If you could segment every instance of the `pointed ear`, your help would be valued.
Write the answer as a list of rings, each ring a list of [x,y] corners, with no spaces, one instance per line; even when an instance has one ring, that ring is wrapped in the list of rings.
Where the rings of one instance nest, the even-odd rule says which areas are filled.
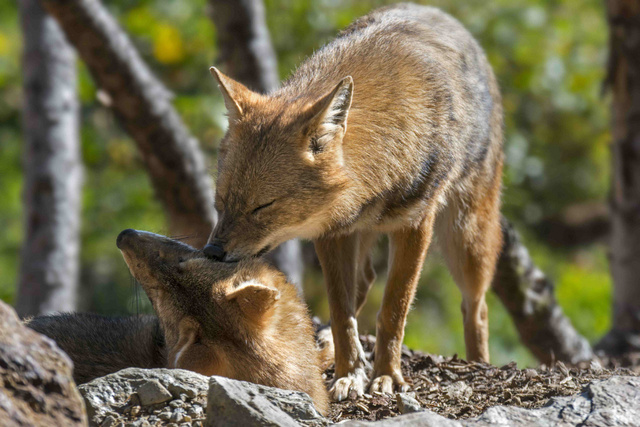
[[[251,92],[250,90],[240,83],[225,75],[216,68],[214,67],[210,67],[210,72],[216,79],[224,99],[225,105],[227,109],[230,119],[235,120],[239,119],[243,114],[245,112],[242,106],[242,100],[248,98]]]
[[[313,116],[312,121],[313,130],[312,135],[311,148],[314,153],[321,151],[325,145],[335,138],[343,136],[347,128],[347,120],[348,114],[351,104],[354,84],[351,76],[347,76],[340,81],[332,91],[319,100],[311,107],[310,112]]]
[[[227,301],[236,301],[244,314],[250,319],[254,321],[261,321],[267,313],[280,298],[280,292],[276,289],[265,285],[255,280],[250,280],[240,284],[238,287],[230,291],[226,296]]]

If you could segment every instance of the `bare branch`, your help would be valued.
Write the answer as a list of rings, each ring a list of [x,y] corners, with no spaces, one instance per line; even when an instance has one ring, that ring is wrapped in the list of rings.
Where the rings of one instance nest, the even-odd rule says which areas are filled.
[[[212,11],[211,16],[217,29],[217,39],[220,52],[220,60],[226,73],[255,91],[266,93],[275,90],[279,85],[276,56],[272,46],[268,29],[266,25],[264,5],[261,0],[240,0],[236,1],[222,0],[210,0]]]
[[[108,94],[114,111],[123,126],[136,142],[149,173],[157,196],[168,213],[169,225],[172,234],[193,236],[189,243],[200,247],[204,245],[215,221],[215,211],[213,207],[213,183],[206,171],[204,157],[199,148],[197,140],[190,134],[172,105],[168,91],[154,76],[140,56],[126,34],[98,0],[42,0],[42,4],[59,22],[66,35],[88,67],[97,85]]]
[[[493,283],[493,289],[509,312],[514,322],[522,341],[541,362],[549,364],[556,360],[574,363],[589,360],[593,357],[592,349],[587,340],[576,331],[556,301],[554,294],[554,285],[534,263],[527,249],[521,242],[516,232],[503,216],[501,222],[504,239],[503,248],[498,263],[496,274]]]

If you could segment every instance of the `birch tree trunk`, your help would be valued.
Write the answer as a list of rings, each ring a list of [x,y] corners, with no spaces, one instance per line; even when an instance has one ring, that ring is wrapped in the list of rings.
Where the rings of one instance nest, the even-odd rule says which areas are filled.
[[[43,10],[38,0],[20,0],[19,5],[24,44],[23,53],[23,80],[24,102],[23,124],[24,134],[23,163],[25,180],[23,196],[25,225],[24,240],[22,248],[16,309],[22,317],[60,311],[71,311],[76,308],[79,270],[79,245],[82,174],[79,138],[79,119],[77,95],[76,56],[55,20]]]
[[[137,144],[152,182],[156,195],[167,212],[170,232],[174,235],[189,236],[183,240],[197,247],[204,246],[215,222],[216,215],[213,206],[213,182],[206,169],[204,157],[195,138],[191,135],[173,106],[170,93],[154,75],[142,59],[126,34],[101,3],[97,0],[42,0],[42,4],[54,16],[88,68],[96,84],[107,93],[113,110],[122,125]]]
[[[611,355],[615,355],[632,351],[640,351],[640,0],[608,0],[606,4],[610,31],[608,74],[605,84],[613,93],[612,116],[612,169],[613,173],[610,198],[611,230],[610,266],[614,283],[613,296],[613,325],[611,330],[598,346]]]
[[[265,17],[265,10],[262,0],[210,0],[212,19],[217,29],[217,39],[220,52],[219,60],[225,73],[257,92],[268,93],[278,88],[279,80],[276,55],[272,45]],[[302,291],[301,286],[304,266],[301,245],[298,240],[291,240],[281,245],[269,254],[267,258],[286,274],[291,281]]]

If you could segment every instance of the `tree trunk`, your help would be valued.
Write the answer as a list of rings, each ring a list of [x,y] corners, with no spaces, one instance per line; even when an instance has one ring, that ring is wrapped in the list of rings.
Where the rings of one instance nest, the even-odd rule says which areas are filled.
[[[613,355],[640,350],[640,0],[608,0],[606,4],[610,29],[610,47],[607,79],[604,84],[613,92],[612,117],[612,168],[613,174],[610,200],[611,222],[611,237],[610,266],[614,283],[613,304],[613,328],[598,346]]]
[[[217,40],[220,53],[219,61],[223,64],[224,72],[233,78],[241,82],[251,89],[263,93],[274,91],[279,85],[279,80],[276,55],[271,43],[269,32],[266,22],[264,6],[262,0],[209,0],[212,9],[211,16],[217,29]]]
[[[556,360],[574,363],[589,360],[594,356],[588,341],[575,330],[555,299],[553,284],[533,262],[527,250],[520,241],[518,235],[508,221],[503,217],[501,221],[504,242],[492,288],[507,309],[513,320],[523,343],[541,362],[549,364]]]
[[[23,316],[37,315],[59,311],[71,311],[76,309],[79,268],[79,245],[82,171],[79,138],[79,110],[77,98],[76,57],[55,20],[43,10],[38,0],[21,0],[19,4],[22,30],[24,38],[23,57],[23,72],[24,108],[23,120],[24,134],[23,162],[25,178],[24,191],[25,232],[22,250],[16,309]]]
[[[268,28],[266,24],[263,0],[210,0],[212,11],[211,16],[217,29],[217,39],[220,52],[219,60],[225,73],[257,92],[266,93],[273,91],[279,86],[279,81],[276,56],[271,42]],[[300,241],[292,240],[281,245],[269,254],[267,258],[286,274],[301,292],[303,269],[302,251]]]
[[[206,170],[204,157],[198,146],[198,142],[187,129],[171,103],[171,95],[153,75],[123,30],[98,0],[42,0],[42,3],[57,20],[87,66],[98,86],[108,94],[112,108],[122,125],[136,142],[150,176],[156,194],[168,215],[170,233],[174,235],[190,236],[184,241],[201,248],[206,242],[214,224],[216,215],[213,206],[213,183]]]

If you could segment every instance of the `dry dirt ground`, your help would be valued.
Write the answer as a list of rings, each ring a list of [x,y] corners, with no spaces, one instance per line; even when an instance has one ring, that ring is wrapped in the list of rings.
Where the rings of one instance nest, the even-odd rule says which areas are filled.
[[[569,368],[560,362],[551,367],[542,366],[537,369],[518,369],[515,363],[499,367],[477,362],[468,362],[455,356],[447,358],[410,350],[404,347],[402,359],[402,368],[404,376],[411,385],[411,392],[415,393],[414,398],[425,408],[451,419],[460,419],[478,416],[489,407],[498,405],[537,408],[542,406],[552,397],[578,394],[590,380],[607,378],[613,375],[636,375],[640,374],[639,357],[627,362],[635,364],[636,369],[618,368],[619,361],[608,360]],[[378,420],[399,415],[400,411],[395,396],[365,394],[362,398],[332,404],[329,415],[331,421],[338,422],[348,419],[369,420]],[[373,351],[374,337],[362,336],[361,340],[368,356]],[[326,370],[327,384],[333,379],[333,369]]]

